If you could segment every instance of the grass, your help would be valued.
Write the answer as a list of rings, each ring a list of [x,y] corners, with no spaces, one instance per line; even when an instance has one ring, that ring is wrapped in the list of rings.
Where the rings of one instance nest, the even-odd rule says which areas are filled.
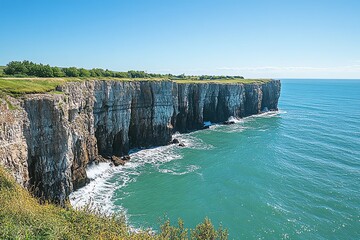
[[[10,94],[10,95],[17,96],[25,94],[39,93],[43,93],[55,91],[56,87],[64,84],[68,82],[75,82],[97,80],[103,80],[126,81],[158,81],[163,79],[152,78],[150,79],[131,79],[123,78],[125,79],[113,78],[0,78],[0,91]]]
[[[25,94],[38,93],[44,93],[48,92],[55,91],[56,87],[60,85],[64,84],[68,82],[89,81],[94,80],[102,80],[125,81],[163,81],[167,80],[173,81],[180,84],[193,83],[209,83],[232,84],[258,84],[265,83],[270,81],[270,79],[229,79],[207,80],[184,79],[182,80],[174,80],[163,78],[113,78],[109,77],[107,78],[0,78],[0,91],[16,96]]]
[[[56,79],[5,79],[0,79],[0,91],[14,95],[28,94],[33,93],[42,93],[52,91],[59,85],[63,84],[67,81],[64,80]]]
[[[225,79],[207,80],[198,80],[190,79],[178,80],[174,80],[174,82],[179,83],[210,83],[229,84],[257,84],[266,83],[272,80],[270,79],[243,79],[237,78],[239,79]]]
[[[3,71],[5,67],[6,66],[0,66],[0,76],[4,75],[3,74]]]
[[[82,238],[87,239],[113,239],[119,236],[126,238],[140,239],[142,238],[135,238],[130,234],[123,218],[108,217],[94,214],[88,211],[77,211],[70,209],[68,210],[49,204],[40,205],[37,200],[30,195],[27,191],[17,184],[14,181],[4,169],[0,168],[0,239],[78,239]],[[151,234],[144,232],[137,235],[150,240]]]
[[[112,216],[101,214],[97,211],[91,210],[89,208],[77,211],[70,207],[67,209],[50,204],[46,204],[40,205],[37,200],[31,196],[29,192],[16,183],[10,174],[0,166],[0,239],[155,239],[153,240],[168,239],[227,239],[227,231],[220,227],[217,231],[207,218],[194,229],[190,230],[184,228],[183,222],[179,220],[178,226],[171,226],[170,221],[166,221],[160,228],[161,230],[156,234],[147,231],[131,232],[125,221],[124,217],[112,215]]]
[[[18,108],[12,104],[10,100],[8,98],[7,94],[3,93],[5,92],[0,91],[0,99],[6,100],[4,101],[7,103],[9,110],[17,110]]]

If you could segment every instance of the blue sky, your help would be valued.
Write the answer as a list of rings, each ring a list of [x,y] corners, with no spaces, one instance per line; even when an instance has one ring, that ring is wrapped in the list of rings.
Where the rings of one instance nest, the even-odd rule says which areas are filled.
[[[100,67],[115,70],[144,70],[150,72],[170,73],[243,75],[247,77],[302,78],[360,78],[360,1],[356,0],[291,0],[274,0],[270,1],[250,0],[246,1],[224,0],[133,0],[129,1],[91,0],[62,1],[50,0],[0,0],[0,65],[4,65],[12,60],[26,60],[60,66],[74,66],[87,68]]]

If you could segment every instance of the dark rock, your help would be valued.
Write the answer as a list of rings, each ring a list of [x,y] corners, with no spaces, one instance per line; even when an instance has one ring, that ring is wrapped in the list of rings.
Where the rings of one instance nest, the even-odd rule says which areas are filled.
[[[111,156],[109,156],[106,158],[100,155],[99,155],[97,156],[96,156],[94,160],[95,164],[97,164],[101,162],[108,162],[106,161],[111,160]]]
[[[125,165],[126,161],[125,161],[118,157],[114,156],[113,155],[111,159],[112,161],[115,166],[124,165]]]
[[[128,161],[130,160],[130,156],[128,155],[124,155],[126,156],[122,156],[121,159],[121,160]]]
[[[175,138],[169,143],[172,144],[177,144],[181,142],[177,139]]]
[[[178,146],[183,147],[185,147],[185,144],[183,143],[179,143]]]
[[[235,124],[235,121],[231,120],[227,120],[229,121],[224,121],[223,123],[224,125],[228,125]]]
[[[110,157],[107,159],[99,155],[100,156],[96,156],[96,157],[93,161],[93,162],[95,165],[99,165],[100,162],[108,162],[106,161],[111,160],[111,157]]]
[[[202,129],[209,129],[211,127],[209,125],[205,125],[205,127],[204,125]]]

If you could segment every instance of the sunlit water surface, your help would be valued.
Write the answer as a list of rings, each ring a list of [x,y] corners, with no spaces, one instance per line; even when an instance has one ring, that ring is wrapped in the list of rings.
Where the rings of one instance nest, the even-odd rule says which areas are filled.
[[[165,215],[175,223],[180,216],[185,222],[186,227],[193,227],[207,216],[217,225],[221,224],[229,230],[231,239],[360,239],[360,81],[350,80],[282,80],[282,91],[279,105],[280,111],[243,119],[234,125],[224,126],[217,125],[205,130],[177,136],[187,147],[181,148],[173,145],[133,152],[131,162],[124,167],[111,168],[105,163],[88,171],[90,177],[95,179],[90,184],[71,195],[73,205],[80,206],[89,201],[111,211],[125,211],[130,224],[135,227],[151,227],[156,230]]]

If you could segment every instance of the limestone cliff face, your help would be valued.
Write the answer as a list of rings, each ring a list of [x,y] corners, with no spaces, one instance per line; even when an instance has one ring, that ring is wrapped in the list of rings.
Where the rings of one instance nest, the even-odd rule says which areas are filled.
[[[85,184],[87,179],[85,169],[87,163],[94,160],[97,155],[97,147],[93,127],[93,98],[89,95],[87,90],[91,89],[91,85],[84,83],[71,84],[65,87],[73,90],[67,92],[63,95],[29,95],[23,100],[23,105],[28,117],[29,125],[24,128],[24,133],[28,149],[28,158],[27,158],[29,178],[29,185],[35,194],[39,197],[45,199],[50,199],[56,203],[63,204],[72,190]]]
[[[93,81],[69,83],[56,89],[63,94],[43,94],[27,95],[21,100],[11,99],[17,106],[15,110],[10,110],[6,101],[0,100],[0,163],[12,171],[18,182],[29,188],[38,196],[47,199],[63,205],[71,191],[86,184],[87,178],[85,169],[87,164],[95,160],[102,160],[113,155],[120,156],[127,154],[130,148],[135,148],[165,145],[171,140],[171,136],[175,131],[184,132],[201,129],[204,121],[219,122],[227,120],[230,116],[243,117],[259,113],[265,109],[276,110],[280,91],[280,81],[274,81],[262,84],[254,84],[178,83],[167,81],[135,81],[131,82],[113,81]]]
[[[231,116],[238,117],[242,117],[246,115],[244,111],[245,101],[245,90],[243,85],[221,84],[209,83],[199,84],[195,84],[177,84],[175,87],[177,94],[177,98],[174,103],[174,107],[175,109],[172,123],[175,128],[175,131],[184,132],[192,130],[201,129],[204,121],[210,121],[216,123],[225,121]]]
[[[27,126],[29,122],[28,123],[27,115],[24,109],[20,107],[19,102],[13,99],[7,98],[5,102],[5,99],[0,99],[0,164],[6,166],[11,172],[17,181],[24,186],[28,186],[29,175],[28,174],[28,165],[27,161],[28,149],[25,138],[24,133],[24,126]]]
[[[174,114],[172,118],[172,123],[175,131],[184,132],[192,130],[201,129],[204,121],[209,121],[216,123],[225,121],[231,116],[239,118],[245,117],[251,115],[260,113],[266,109],[272,111],[277,110],[277,106],[280,95],[280,91],[281,85],[280,81],[273,80],[273,81],[259,85],[257,84],[222,84],[216,83],[192,84],[178,84],[174,85]]]
[[[98,81],[94,84],[95,105],[93,110],[94,118],[95,135],[98,143],[99,153],[106,156],[127,154],[130,148],[146,147],[167,144],[171,139],[172,127],[170,122],[173,110],[172,82],[168,81],[151,82],[147,81],[140,82],[122,82]]]

